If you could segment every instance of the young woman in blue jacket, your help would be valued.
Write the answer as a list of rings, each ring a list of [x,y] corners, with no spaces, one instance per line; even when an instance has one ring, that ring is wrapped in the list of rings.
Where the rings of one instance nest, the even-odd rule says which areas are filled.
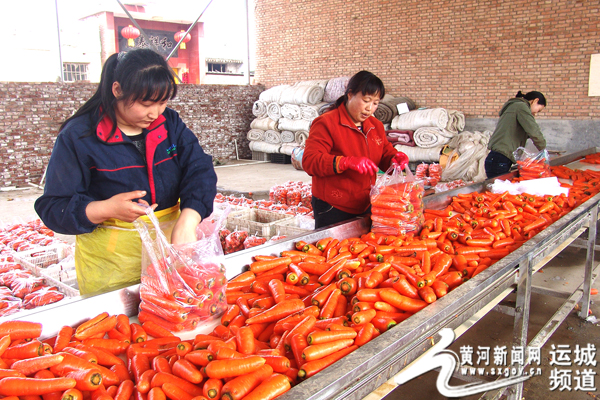
[[[151,206],[165,230],[172,228],[171,240],[174,245],[196,241],[195,229],[201,220],[211,214],[215,195],[217,179],[210,156],[203,152],[196,136],[184,124],[176,111],[167,108],[167,101],[176,97],[177,89],[174,77],[163,57],[150,49],[136,49],[111,55],[104,65],[100,82],[96,92],[76,113],[62,124],[48,165],[44,193],[35,203],[36,212],[49,228],[59,233],[77,235],[75,257],[78,284],[81,294],[107,291],[139,282],[141,270],[141,238],[131,222],[140,217],[146,218],[146,207]]]

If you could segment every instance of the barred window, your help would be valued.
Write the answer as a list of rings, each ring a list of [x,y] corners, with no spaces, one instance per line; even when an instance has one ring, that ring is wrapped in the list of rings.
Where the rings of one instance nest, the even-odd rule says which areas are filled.
[[[63,63],[63,79],[65,82],[86,81],[88,80],[88,69],[89,63]]]
[[[208,72],[214,72],[223,73],[227,72],[226,69],[226,64],[222,63],[208,63]]]

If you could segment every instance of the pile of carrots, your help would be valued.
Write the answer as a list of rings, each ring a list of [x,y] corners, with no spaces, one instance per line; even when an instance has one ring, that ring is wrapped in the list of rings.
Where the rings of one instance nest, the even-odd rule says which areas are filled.
[[[517,162],[519,173],[520,178],[525,180],[532,179],[537,179],[552,176],[550,166],[547,159],[543,158],[533,158],[527,157],[516,161]]]
[[[597,192],[597,183],[585,188],[575,179],[572,188],[577,196],[543,196],[480,193],[458,194],[444,210],[423,209],[423,228],[418,233],[403,235],[370,232],[359,237],[340,239],[329,237],[315,243],[295,242],[295,249],[276,255],[257,255],[247,271],[228,282],[225,293],[228,306],[216,328],[208,334],[198,334],[191,340],[182,340],[150,319],[142,324],[130,323],[126,316],[103,313],[75,328],[64,326],[55,338],[40,342],[41,325],[20,321],[0,323],[0,394],[6,399],[101,399],[134,400],[272,399],[286,392],[295,384],[312,376],[435,301],[519,247],[527,240]]]

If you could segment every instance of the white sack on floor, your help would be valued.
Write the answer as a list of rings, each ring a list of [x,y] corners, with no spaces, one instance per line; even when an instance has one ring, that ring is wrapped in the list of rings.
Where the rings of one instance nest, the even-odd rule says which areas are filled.
[[[323,101],[328,102],[336,102],[337,99],[345,94],[345,93],[350,77],[340,77],[334,78],[329,80],[325,89],[323,97]]]
[[[546,195],[557,196],[564,193],[567,197],[570,189],[561,187],[557,177],[548,177],[539,179],[527,180],[513,183],[507,180],[503,180],[497,179],[489,186],[489,190],[494,193],[503,193],[506,191],[513,195],[525,193],[538,196],[542,196]]]
[[[280,103],[280,99],[282,92],[292,85],[279,85],[268,89],[260,93],[259,100],[266,101],[264,102],[270,103],[275,102]]]
[[[308,121],[312,121],[313,120],[320,115],[320,108],[329,103],[321,102],[320,103],[313,105],[308,105],[306,104],[300,105],[301,113],[301,118]]]
[[[269,130],[276,130],[277,128],[277,122],[267,117],[265,118],[257,118],[252,121],[250,125],[251,130],[252,129],[259,129],[264,131]]]
[[[453,149],[448,156],[448,161],[442,172],[442,181],[451,181],[459,179],[466,181],[480,182],[487,178],[484,165],[485,159],[489,151],[487,147],[492,131],[474,132],[464,131],[453,138],[447,145]],[[454,157],[458,154],[458,158]]]
[[[319,115],[321,115],[328,111],[329,111],[330,107],[332,107],[334,103],[330,103],[324,102],[326,103],[320,103],[322,104],[319,109],[318,111]]]
[[[264,141],[271,144],[281,144],[282,142],[281,138],[281,134],[279,131],[273,130],[266,130],[264,134],[263,141]]]
[[[465,118],[463,113],[459,111],[453,110],[448,110],[449,119],[447,125],[445,129],[455,134],[464,130],[465,124]]]
[[[294,85],[283,90],[279,99],[279,103],[283,104],[285,103],[298,104],[316,104],[322,101],[324,92],[323,87],[316,85],[311,86],[307,85]]]
[[[300,106],[296,104],[295,104],[286,103],[281,106],[281,114],[283,118],[289,118],[287,119],[297,120],[302,119],[302,114]]]
[[[323,89],[325,89],[328,82],[328,81],[329,80],[326,79],[322,80],[317,80],[301,81],[296,83],[295,86],[318,86],[322,88]]]
[[[267,102],[260,100],[258,100],[254,102],[252,111],[253,115],[257,118],[263,118],[267,116]]]
[[[287,130],[295,132],[303,130],[308,132],[310,129],[311,121],[303,120],[293,120],[285,118],[281,118],[278,122],[278,128],[280,131]]]
[[[281,139],[282,143],[291,143],[295,142],[295,133],[291,131],[287,131],[287,130],[281,132]]]
[[[395,145],[394,148],[399,151],[404,152],[408,157],[411,162],[425,162],[429,163],[434,162],[439,162],[440,156],[441,151],[443,146],[441,146],[430,148],[423,148],[410,146],[400,145]]]
[[[397,130],[416,130],[422,127],[431,127],[444,128],[447,126],[449,118],[448,113],[445,109],[441,108],[433,108],[435,109],[416,110],[406,113],[398,115],[392,120],[391,125],[392,129]]]
[[[309,135],[309,132],[307,131],[296,131],[295,134],[295,142],[299,145],[304,146],[307,139]]]
[[[446,144],[451,140],[448,136],[453,135],[443,129],[434,127],[421,127],[416,130],[413,135],[413,139],[415,143],[418,147],[426,148],[437,147]]]
[[[258,152],[269,153],[279,153],[279,148],[280,150],[281,145],[279,145],[267,143],[263,141],[251,141],[250,143],[249,141],[249,146],[250,150]]]
[[[264,130],[256,129],[251,129],[247,134],[247,136],[248,140],[253,141],[262,141],[264,137]]]
[[[272,119],[273,120],[278,121],[281,117],[281,106],[276,102],[270,102],[267,107],[267,111],[268,117]]]
[[[280,147],[279,151],[281,154],[285,154],[291,156],[294,149],[298,147],[299,145],[295,143],[285,143]]]

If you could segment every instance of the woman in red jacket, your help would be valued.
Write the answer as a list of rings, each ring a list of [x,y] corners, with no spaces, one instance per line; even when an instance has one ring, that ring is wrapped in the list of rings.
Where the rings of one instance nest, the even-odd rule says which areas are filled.
[[[383,125],[373,115],[385,93],[384,85],[378,77],[367,71],[360,71],[350,79],[345,94],[337,100],[332,109],[315,119],[312,124],[303,155],[302,164],[305,171],[312,176],[312,201],[316,229],[355,217],[368,211],[370,206],[370,191],[379,169],[386,171],[393,162],[404,168],[408,163],[408,158],[404,153],[396,151],[387,139]]]

